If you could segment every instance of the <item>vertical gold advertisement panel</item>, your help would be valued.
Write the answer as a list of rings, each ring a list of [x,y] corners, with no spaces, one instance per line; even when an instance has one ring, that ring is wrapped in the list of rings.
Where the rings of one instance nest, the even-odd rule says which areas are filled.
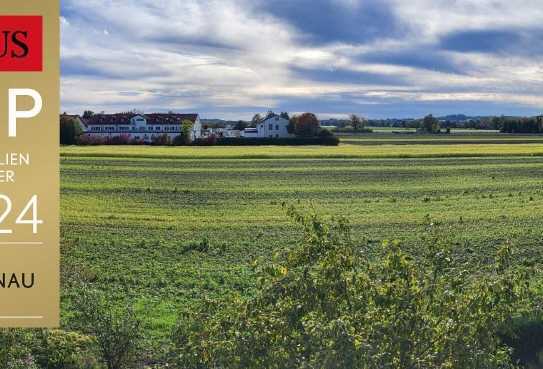
[[[56,327],[59,323],[59,108],[60,104],[59,89],[59,0],[3,0],[0,6],[0,19],[6,19],[12,16],[36,16],[42,18],[42,62],[41,71],[0,71],[0,275],[0,327]],[[9,102],[10,89],[33,90],[41,95],[42,109],[33,117],[19,117],[16,121],[16,137],[10,137],[9,124],[10,115]],[[23,94],[16,98],[16,111],[30,111],[37,106],[36,98]],[[11,37],[0,38],[0,56],[7,40],[12,43]],[[20,47],[14,52],[22,54],[20,45],[8,45],[8,47]],[[19,39],[24,40],[25,35],[20,34]],[[0,28],[7,26],[0,22]]]

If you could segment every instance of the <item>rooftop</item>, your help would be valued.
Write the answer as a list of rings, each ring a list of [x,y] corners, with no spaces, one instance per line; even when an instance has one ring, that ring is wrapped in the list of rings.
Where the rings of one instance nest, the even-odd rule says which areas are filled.
[[[133,117],[138,116],[143,116],[149,125],[165,125],[163,124],[179,125],[182,121],[187,120],[193,123],[198,119],[198,114],[188,114],[166,113],[152,113],[148,114],[126,113],[118,113],[114,114],[96,114],[89,118],[84,118],[83,120],[86,125],[128,125]]]

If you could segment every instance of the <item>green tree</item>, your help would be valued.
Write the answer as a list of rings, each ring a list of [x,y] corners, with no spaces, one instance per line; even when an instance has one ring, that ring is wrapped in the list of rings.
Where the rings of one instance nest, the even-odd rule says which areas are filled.
[[[83,118],[85,119],[92,118],[90,117],[94,116],[94,112],[89,110],[85,110],[83,114]]]
[[[440,129],[439,121],[434,117],[430,114],[425,117],[422,122],[422,127],[421,127],[425,132],[430,133],[438,133]]]
[[[193,123],[189,120],[183,120],[181,123],[181,132],[179,136],[175,137],[174,141],[173,142],[174,145],[188,145],[192,143],[192,135]]]
[[[358,245],[352,241],[349,224],[344,218],[330,223],[323,222],[315,213],[304,214],[290,207],[287,212],[304,229],[300,244],[270,260],[255,264],[258,280],[257,295],[248,300],[233,296],[229,303],[222,305],[211,302],[201,311],[182,317],[175,335],[178,347],[178,366],[185,368],[299,368],[427,369],[440,368],[456,369],[475,368],[480,369],[513,368],[509,348],[502,344],[498,334],[519,308],[528,294],[528,274],[524,269],[513,266],[511,248],[507,244],[499,250],[494,261],[481,266],[477,271],[470,271],[461,257],[457,260],[453,249],[432,233],[421,249],[420,258],[414,259],[398,242],[384,242],[377,251],[368,244]]]
[[[298,116],[296,115],[292,115],[294,116],[290,117],[288,127],[287,125],[287,130],[289,134],[295,134],[296,130],[296,125],[298,121]]]
[[[365,123],[364,119],[354,114],[353,114],[349,116],[350,124],[353,128],[355,130],[360,130],[364,128],[365,124]]]
[[[79,136],[83,133],[80,125],[75,118],[67,115],[60,115],[60,144],[65,145],[72,145],[76,143]]]

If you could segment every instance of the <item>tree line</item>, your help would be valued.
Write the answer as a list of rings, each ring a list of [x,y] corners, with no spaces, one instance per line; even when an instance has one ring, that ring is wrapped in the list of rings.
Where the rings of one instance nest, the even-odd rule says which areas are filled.
[[[522,117],[518,118],[502,117],[497,117],[493,118],[494,125],[503,133],[543,133],[543,117]]]

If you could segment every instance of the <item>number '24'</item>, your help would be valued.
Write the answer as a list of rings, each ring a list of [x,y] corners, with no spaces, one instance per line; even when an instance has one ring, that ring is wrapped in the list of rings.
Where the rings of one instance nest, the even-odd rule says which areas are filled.
[[[20,213],[16,219],[15,224],[22,225],[27,224],[32,225],[33,234],[38,234],[38,225],[43,224],[43,220],[38,219],[37,211],[38,209],[38,195],[33,195],[27,204]],[[5,206],[3,211],[0,210],[0,225],[4,222],[12,210],[13,206],[12,200],[6,195],[0,194],[0,201],[4,202]],[[12,234],[14,230],[10,229],[0,229],[0,234]],[[31,212],[30,219],[25,219],[30,212]]]

